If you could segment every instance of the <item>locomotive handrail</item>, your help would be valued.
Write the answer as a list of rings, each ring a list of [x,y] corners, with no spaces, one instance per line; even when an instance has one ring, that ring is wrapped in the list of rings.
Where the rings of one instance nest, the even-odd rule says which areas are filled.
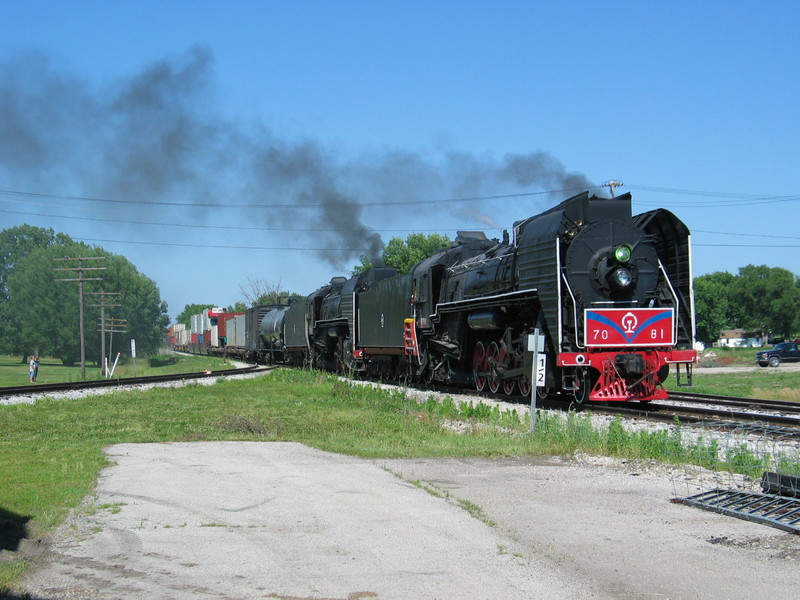
[[[329,319],[319,320],[314,322],[314,327],[321,326],[326,326],[334,324],[339,324],[347,321],[347,317],[337,317]]]
[[[559,279],[561,277],[566,277],[562,270],[561,257],[561,237],[556,235],[555,242],[556,274],[556,284],[558,309],[557,314],[557,337],[555,346],[557,354],[562,350],[563,338],[563,319],[561,307],[562,305],[562,291]],[[576,338],[577,336],[577,309],[574,297],[571,290],[567,284],[568,290],[573,299],[574,321],[576,324]]]
[[[565,274],[562,271],[561,275],[567,290],[572,300],[573,311],[575,343],[576,347],[583,349],[585,348],[579,336],[578,325],[577,302]],[[562,339],[558,339],[558,347],[561,348]],[[559,312],[559,320],[560,318],[560,310]],[[562,330],[560,326],[559,331]]]
[[[665,281],[673,297],[675,314],[679,316],[680,314],[680,301],[663,266],[661,259],[658,259],[658,266],[661,271]],[[680,318],[674,318],[674,339],[677,343],[679,339],[679,326]]]
[[[429,317],[433,320],[438,322],[440,310],[443,313],[451,312],[470,305],[479,305],[482,303],[488,303],[490,304],[499,300],[522,300],[529,296],[537,295],[537,288],[521,290],[506,293],[469,299],[460,300],[442,303],[437,303],[436,312]]]

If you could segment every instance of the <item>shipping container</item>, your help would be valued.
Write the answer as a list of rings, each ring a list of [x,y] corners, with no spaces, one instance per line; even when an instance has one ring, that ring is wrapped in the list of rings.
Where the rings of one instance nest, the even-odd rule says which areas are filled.
[[[245,315],[241,314],[228,320],[226,325],[227,341],[225,345],[244,348],[246,342]]]
[[[191,334],[198,334],[202,333],[203,329],[203,314],[195,314],[191,316]]]
[[[217,315],[216,319],[218,330],[218,336],[220,345],[223,346],[228,344],[227,337],[227,324],[230,319],[236,316],[245,314],[241,312],[224,312]]]

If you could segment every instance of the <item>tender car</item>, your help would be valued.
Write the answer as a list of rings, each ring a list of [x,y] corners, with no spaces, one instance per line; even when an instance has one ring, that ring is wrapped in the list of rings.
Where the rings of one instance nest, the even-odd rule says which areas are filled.
[[[759,365],[763,367],[769,366],[774,367],[778,366],[783,362],[800,362],[800,349],[797,342],[784,342],[776,345],[773,348],[756,353],[756,360]]]

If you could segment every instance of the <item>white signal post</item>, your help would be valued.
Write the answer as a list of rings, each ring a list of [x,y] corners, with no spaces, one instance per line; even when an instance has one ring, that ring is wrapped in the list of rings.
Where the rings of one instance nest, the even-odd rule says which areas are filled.
[[[135,339],[131,339],[131,355],[133,360],[134,376],[135,378],[136,374],[136,346]]]
[[[541,334],[537,327],[532,334],[528,336],[528,351],[533,351],[532,371],[531,380],[534,384],[531,389],[530,428],[530,433],[535,433],[537,392],[537,388],[545,386],[546,359],[545,348],[545,336]]]

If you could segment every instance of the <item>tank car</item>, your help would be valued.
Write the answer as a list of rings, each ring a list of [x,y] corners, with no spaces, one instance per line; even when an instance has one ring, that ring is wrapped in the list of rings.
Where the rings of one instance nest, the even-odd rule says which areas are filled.
[[[631,194],[608,199],[582,193],[541,214],[515,223],[513,240],[490,241],[480,235],[460,236],[455,246],[423,261],[412,269],[413,326],[408,351],[415,373],[435,382],[471,381],[478,390],[531,393],[531,353],[526,351],[529,336],[537,330],[545,335],[546,371],[539,395],[568,394],[578,405],[590,401],[654,400],[668,396],[662,385],[673,365],[679,377],[683,366],[686,384],[691,382],[691,365],[697,360],[693,345],[693,299],[688,228],[666,209],[631,216]]]
[[[282,363],[286,361],[284,338],[284,330],[285,318],[288,306],[277,304],[261,306],[249,310],[247,314],[252,314],[248,330],[248,349],[258,362],[267,364]],[[257,334],[255,330],[257,326]]]

